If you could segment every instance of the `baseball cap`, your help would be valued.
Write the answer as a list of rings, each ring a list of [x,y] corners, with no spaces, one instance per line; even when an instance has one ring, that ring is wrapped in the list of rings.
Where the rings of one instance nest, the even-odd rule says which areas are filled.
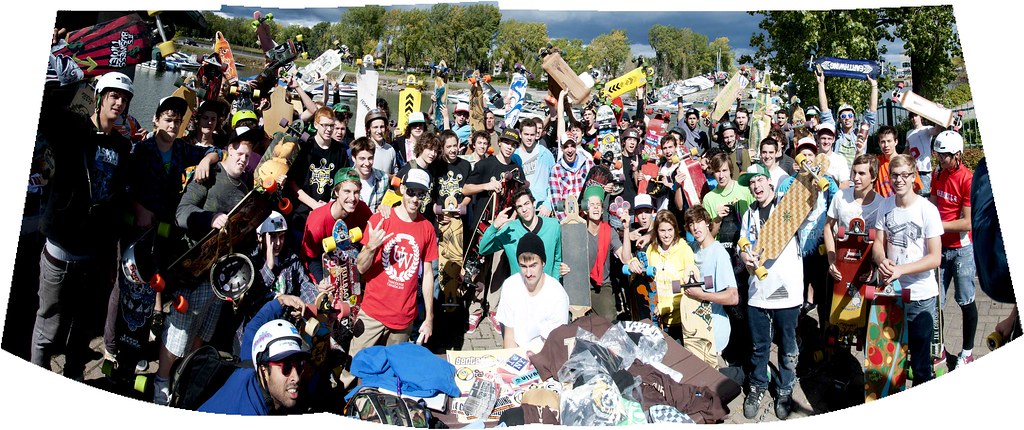
[[[637,194],[634,199],[634,210],[647,209],[653,209],[653,204],[651,195],[645,194]]]
[[[738,179],[739,184],[745,187],[749,187],[751,180],[758,176],[764,176],[770,179],[771,177],[770,173],[768,169],[764,164],[760,163],[757,163],[750,166],[754,171],[741,174]]]
[[[819,116],[820,114],[817,108],[816,108],[812,106],[807,109],[806,108],[805,115],[806,117],[815,116]]]
[[[605,192],[603,187],[599,185],[591,185],[585,188],[583,195],[583,200],[585,204],[589,198],[593,196],[597,196],[603,201],[605,197]]]
[[[519,239],[516,252],[517,257],[525,253],[532,253],[538,255],[542,261],[546,261],[546,254],[543,242],[537,234],[532,232],[528,232]]]
[[[406,174],[403,183],[408,189],[416,189],[429,190],[430,178],[426,171],[419,169],[410,169]]]
[[[266,233],[286,231],[288,227],[287,222],[282,214],[276,211],[272,211],[270,215],[263,222],[257,229],[257,233],[260,235]]]
[[[499,136],[499,140],[505,140],[513,143],[517,145],[521,143],[521,139],[520,135],[517,130],[510,128],[506,128],[508,129],[503,130]]]
[[[795,149],[795,152],[798,153],[805,147],[811,149],[816,155],[818,152],[818,148],[816,143],[813,138],[809,137],[800,138],[802,139],[798,143]]]
[[[421,112],[412,112],[409,116],[408,121],[408,125],[417,124],[425,124],[425,115]]]
[[[828,132],[835,136],[836,134],[835,126],[833,124],[825,122],[827,123],[818,124],[815,130],[816,135],[822,132]]]
[[[839,108],[837,111],[837,115],[844,111],[845,110],[849,110],[854,113],[855,113],[853,108],[850,104],[843,103]]]
[[[263,137],[262,129],[258,127],[251,128],[244,126],[239,126],[234,129],[236,135],[230,139],[230,142],[235,142],[243,140],[253,142],[259,142]]]
[[[351,111],[349,106],[343,103],[337,103],[332,106],[332,109],[337,113],[342,114],[346,114],[351,115]]]
[[[177,96],[169,96],[161,99],[156,110],[156,116],[160,116],[164,112],[170,110],[179,115],[180,116],[184,115],[188,108],[188,104],[185,99]]]
[[[308,349],[302,344],[301,338],[296,328],[288,321],[281,319],[277,319],[268,322],[261,326],[255,335],[252,347],[252,358],[254,365],[274,361],[278,361],[296,354],[309,355]]]
[[[468,115],[469,111],[469,107],[468,103],[464,102],[458,102],[455,109],[455,113],[466,112]]]

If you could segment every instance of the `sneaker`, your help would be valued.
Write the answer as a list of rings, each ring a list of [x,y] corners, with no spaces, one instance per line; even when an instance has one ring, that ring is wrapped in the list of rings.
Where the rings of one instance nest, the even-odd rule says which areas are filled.
[[[781,420],[785,420],[791,412],[792,404],[791,405],[792,400],[791,395],[787,394],[787,395],[780,394],[776,399],[775,406],[775,413],[777,417]]]
[[[160,405],[167,405],[169,402],[169,381],[158,376],[154,378],[154,394],[153,403]]]
[[[476,311],[478,312],[471,313],[469,317],[467,334],[474,333],[479,325],[482,319],[482,311]]]
[[[500,334],[501,334],[502,330],[500,324],[496,318],[496,312],[489,312],[488,318],[491,324],[493,329]]]
[[[761,401],[766,391],[766,388],[761,388],[752,386],[743,403],[743,414],[746,419],[752,419],[756,416],[759,409]]]
[[[956,367],[954,367],[958,369],[965,365],[970,363],[974,361],[974,358],[973,354],[966,355],[966,356],[961,353],[957,358]]]

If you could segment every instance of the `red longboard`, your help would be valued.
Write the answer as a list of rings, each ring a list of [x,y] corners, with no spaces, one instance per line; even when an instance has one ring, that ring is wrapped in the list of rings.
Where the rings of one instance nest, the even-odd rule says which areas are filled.
[[[51,49],[49,74],[54,74],[61,84],[65,85],[82,80],[86,76],[96,76],[131,65],[142,63],[151,59],[153,42],[151,27],[136,14],[129,14],[113,20],[70,32],[64,41],[60,42]]]
[[[847,226],[839,226],[836,241],[835,253],[836,257],[835,264],[843,278],[834,284],[832,304],[829,322],[833,327],[826,340],[830,346],[838,344],[863,346],[864,335],[869,307],[865,302],[864,295],[873,273],[869,257],[875,234],[874,229],[868,229],[863,219],[854,217]],[[855,342],[851,342],[851,335],[855,338]]]

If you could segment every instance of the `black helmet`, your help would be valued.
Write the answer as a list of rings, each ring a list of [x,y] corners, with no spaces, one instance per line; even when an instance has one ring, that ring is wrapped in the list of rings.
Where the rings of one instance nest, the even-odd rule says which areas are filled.
[[[634,138],[640,140],[641,136],[639,130],[632,127],[630,127],[624,130],[623,130],[620,137],[622,141],[624,141],[629,138]]]
[[[732,121],[727,120],[719,123],[719,128],[718,126],[717,134],[721,135],[725,131],[730,129],[736,131],[737,129],[735,125]]]

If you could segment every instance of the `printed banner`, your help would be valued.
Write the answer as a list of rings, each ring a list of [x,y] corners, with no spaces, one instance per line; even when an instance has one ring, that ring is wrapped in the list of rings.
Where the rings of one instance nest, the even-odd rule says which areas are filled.
[[[877,61],[848,59],[832,57],[822,57],[814,59],[808,63],[808,70],[813,72],[816,66],[820,66],[825,76],[841,77],[865,80],[865,75],[870,75],[872,79],[877,79],[881,73],[881,68]]]

